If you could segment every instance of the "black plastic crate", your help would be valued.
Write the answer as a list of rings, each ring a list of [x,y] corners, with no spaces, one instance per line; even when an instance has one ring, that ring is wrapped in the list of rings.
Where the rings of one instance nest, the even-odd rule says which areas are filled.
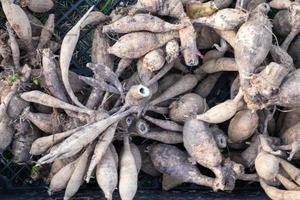
[[[139,179],[139,190],[135,199],[147,200],[152,199],[200,200],[207,199],[267,199],[263,192],[259,189],[258,184],[253,184],[249,183],[239,184],[236,190],[232,193],[226,193],[222,192],[216,193],[207,188],[191,184],[184,184],[175,190],[166,192],[161,192],[161,184],[160,178],[154,178],[140,172]],[[47,192],[47,185],[40,181],[32,181],[30,177],[32,169],[32,165],[28,164],[20,165],[13,163],[12,158],[11,150],[9,149],[0,155],[0,199],[62,199],[63,193],[56,194],[52,197],[48,197]],[[125,6],[135,1],[119,0],[55,0],[55,7],[48,13],[44,14],[34,14],[43,22],[45,22],[49,13],[54,13],[55,15],[56,34],[62,38],[91,6],[95,5],[94,10],[99,10],[107,14],[118,5]],[[91,60],[90,55],[94,26],[89,26],[81,31],[81,35],[76,47],[71,64],[71,69],[78,74],[86,75],[90,75],[90,71],[84,66]],[[91,183],[83,185],[74,199],[102,199],[103,197],[95,181],[91,181]],[[5,19],[0,6],[0,28],[5,28]],[[217,94],[219,102],[227,98],[228,94]],[[115,193],[116,199],[119,199],[116,191]]]
[[[134,199],[137,200],[254,200],[252,199],[261,200],[268,200],[269,198],[265,196],[263,192],[259,190],[246,190],[248,191],[240,190],[236,191],[233,193],[216,193],[209,191],[202,191],[200,192],[195,190],[177,191],[172,191],[164,192],[166,191],[148,190],[143,190],[139,189]],[[29,190],[31,191],[24,191],[16,193],[8,193],[1,195],[1,199],[6,200],[61,200],[63,196],[63,192],[55,195],[56,196],[50,197],[47,195],[46,191],[36,191]],[[75,195],[77,196],[72,199],[77,200],[104,200],[103,195],[99,189],[90,189],[86,190],[82,189]],[[120,199],[115,191],[113,198],[115,200],[120,200]]]
[[[71,29],[90,7],[94,5],[94,10],[99,10],[107,14],[120,3],[126,5],[126,2],[121,3],[121,0],[61,0],[55,0],[55,5],[53,9],[47,13],[40,14],[32,13],[33,14],[44,23],[47,19],[49,13],[55,13],[55,32],[61,39]],[[34,182],[30,179],[30,175],[32,166],[28,164],[20,165],[13,163],[11,151],[9,148],[2,154],[0,154],[0,189],[4,187],[8,189],[23,189],[42,186],[44,185],[38,182]],[[81,31],[81,35],[74,53],[71,65],[72,70],[79,74],[87,75],[90,73],[85,66],[90,60],[90,51],[92,44],[94,26],[89,26]],[[6,20],[0,4],[0,28],[5,29],[5,24]]]

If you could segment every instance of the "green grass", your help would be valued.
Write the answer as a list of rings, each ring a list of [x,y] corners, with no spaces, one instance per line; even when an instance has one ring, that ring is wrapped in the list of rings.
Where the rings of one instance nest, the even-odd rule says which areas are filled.
[[[14,73],[15,74],[10,75],[9,77],[9,81],[14,82],[18,80],[19,80],[19,75]]]
[[[108,9],[111,2],[110,0],[105,0],[104,4],[103,5],[100,9],[101,12],[106,13],[108,12]]]

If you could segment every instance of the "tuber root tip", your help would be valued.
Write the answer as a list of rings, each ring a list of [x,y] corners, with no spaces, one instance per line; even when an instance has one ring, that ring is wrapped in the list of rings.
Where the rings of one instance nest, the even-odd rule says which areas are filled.
[[[140,95],[144,97],[148,97],[150,94],[150,90],[146,87],[142,85],[137,86],[139,87],[138,90]]]

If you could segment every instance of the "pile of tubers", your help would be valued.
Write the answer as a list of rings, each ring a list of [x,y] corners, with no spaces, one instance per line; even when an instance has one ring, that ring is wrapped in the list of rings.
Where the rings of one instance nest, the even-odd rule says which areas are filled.
[[[50,14],[44,24],[31,13],[47,13],[54,5],[53,0],[24,0],[18,1],[0,0],[7,22],[0,30],[0,60],[1,64],[0,83],[0,151],[1,155],[10,145],[14,163],[35,163],[32,174],[33,180],[42,179],[49,184],[48,195],[65,189],[64,200],[71,199],[83,183],[95,177],[106,199],[111,200],[116,187],[122,200],[133,200],[138,188],[139,173],[162,177],[162,188],[167,191],[184,183],[192,183],[208,187],[215,191],[233,191],[237,180],[259,183],[270,198],[281,200],[300,200],[300,170],[294,163],[300,156],[300,1],[280,0],[219,0],[199,1],[177,0],[138,0],[136,4],[117,8],[108,16],[91,8],[83,15],[61,40],[55,33],[55,14]],[[71,71],[71,62],[82,30],[89,26],[95,26],[91,52],[91,62],[85,66],[93,72],[93,77],[79,75]],[[217,82],[226,80],[231,86],[226,88],[227,99],[221,103],[216,100],[220,91],[214,94]],[[275,16],[270,18],[268,14],[272,10]]]

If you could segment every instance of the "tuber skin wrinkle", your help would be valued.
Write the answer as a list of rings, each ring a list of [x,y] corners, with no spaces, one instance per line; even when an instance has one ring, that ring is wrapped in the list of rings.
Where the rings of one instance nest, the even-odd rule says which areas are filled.
[[[79,79],[79,75],[72,71],[69,71],[69,79],[71,86],[75,93],[76,92],[80,92],[85,90],[87,86],[83,81]],[[57,71],[57,73],[58,75],[61,82],[62,82],[62,76],[59,68]]]
[[[300,105],[299,101],[300,95],[300,94],[297,89],[292,91],[291,88],[297,88],[299,84],[300,72],[300,70],[298,69],[294,71],[288,74],[285,78],[281,85],[277,95],[271,96],[273,97],[269,99],[268,105],[277,105],[287,107],[299,107]]]
[[[272,46],[272,26],[270,21],[267,16],[270,9],[269,4],[263,3],[256,7],[256,9],[250,14],[249,18],[240,28],[237,33],[234,48],[235,52],[235,58],[237,65],[239,69],[240,80],[243,91],[246,91],[249,86],[249,79],[252,75],[257,67],[264,61]]]
[[[142,84],[146,85],[151,79],[154,75],[154,74],[151,70],[146,67],[145,66],[143,62],[144,59],[139,59],[137,63],[137,71]]]
[[[56,160],[52,163],[50,171],[47,178],[47,182],[50,183],[51,180],[56,173],[61,169],[70,163],[76,160],[77,158],[76,154],[75,156],[65,159],[60,160]]]
[[[277,178],[284,187],[288,190],[298,190],[299,192],[300,188],[297,184],[296,184],[284,176],[280,174],[277,174],[276,178]]]
[[[245,174],[245,170],[244,166],[228,159],[227,158],[224,162],[224,166],[222,168],[223,172],[225,175],[226,186],[225,189],[227,191],[231,191],[234,189],[236,180],[256,181],[258,181],[258,176],[255,174]]]
[[[137,173],[139,173],[141,169],[142,163],[142,159],[141,154],[139,149],[134,143],[130,142],[130,149],[132,153],[133,157],[134,156],[136,168],[137,169]]]
[[[54,145],[60,142],[67,137],[73,134],[77,131],[82,129],[84,127],[78,127],[64,132],[58,133],[51,135],[38,138],[32,143],[30,153],[32,155],[40,155],[44,153],[50,148]]]
[[[235,116],[231,119],[228,129],[228,136],[231,141],[235,143],[236,142],[242,142],[251,137],[254,133],[258,126],[258,121],[259,119],[257,114],[256,113],[249,110],[242,110],[238,112],[237,112]]]
[[[0,55],[2,58],[1,65],[5,65],[4,66],[8,64],[10,61],[10,56],[12,53],[10,48],[8,44],[7,44],[3,41],[0,40]]]
[[[35,131],[33,127],[31,127],[29,122],[24,120],[20,120],[14,127],[15,131],[14,138],[12,145],[12,153],[14,157],[13,156],[13,161],[17,163],[24,163],[30,160],[31,155],[29,154],[32,142],[38,137],[38,134],[36,130]]]
[[[288,50],[289,55],[293,58],[294,64],[296,68],[299,68],[300,66],[300,59],[298,55],[299,55],[299,48],[300,38],[298,35],[297,37],[291,44]]]
[[[235,6],[236,9],[246,9],[247,6],[251,0],[237,0]]]
[[[262,178],[265,180],[270,181],[275,180],[276,177],[279,172],[279,161],[275,156],[270,154],[263,151],[257,155],[257,156],[255,160],[255,167],[256,171],[260,178]]]
[[[87,169],[85,180],[88,183],[97,164],[100,162],[107,151],[108,148],[114,137],[117,125],[117,123],[116,123],[114,124],[113,124],[104,131],[103,135],[99,137],[96,145],[89,165]]]
[[[283,145],[278,147],[280,148],[278,149],[287,150],[291,150],[290,155],[288,158],[288,160],[294,159],[298,159],[300,154],[299,152],[300,150],[299,148],[300,144],[300,135],[298,129],[299,131],[300,124],[298,121],[297,123],[286,130],[280,137],[282,139]]]
[[[165,21],[157,17],[150,14],[144,14],[140,13],[132,16],[126,16],[113,22],[110,24],[103,26],[103,33],[111,32],[122,33],[126,33],[142,31],[156,32],[158,33],[167,32],[184,28],[185,24],[182,23],[178,24],[172,24]]]
[[[134,197],[136,193],[138,185],[137,186],[138,178],[138,172],[134,156],[132,153],[130,145],[128,136],[126,135],[123,140],[123,144],[124,143],[120,158],[120,170],[119,177],[120,175],[119,182],[119,193],[121,197],[122,200],[132,200]]]
[[[277,121],[276,128],[279,133],[278,135],[281,136],[285,131],[298,123],[300,118],[300,111],[298,107],[294,107],[296,108],[293,108],[293,111],[286,113],[281,113]]]
[[[160,130],[154,129],[144,134],[138,133],[134,133],[136,132],[130,133],[135,136],[139,136],[145,138],[157,141],[167,144],[179,144],[183,142],[182,133],[171,131]]]
[[[227,42],[223,39],[220,39],[220,45],[216,44],[213,45],[216,49],[211,50],[206,53],[205,54],[203,58],[203,63],[204,63],[210,60],[215,59],[221,58],[224,57],[225,54],[228,50],[228,46]]]
[[[252,137],[250,144],[247,148],[238,155],[238,159],[237,161],[242,164],[247,168],[252,168],[254,164],[256,157],[258,153],[258,148],[260,144],[259,137],[257,137],[256,135]]]
[[[186,121],[184,126],[183,133],[183,140],[184,146],[187,151],[195,160],[199,164],[212,170],[216,176],[215,187],[218,189],[224,190],[225,186],[225,178],[221,168],[222,159],[222,155],[219,150],[211,131],[208,126],[205,122],[195,119],[191,119]]]
[[[31,26],[32,31],[32,35],[33,37],[40,36],[41,31],[43,27],[43,23],[36,17],[29,12],[30,11],[25,10],[25,13],[28,18],[29,21]]]
[[[104,65],[112,69],[113,65],[113,59],[111,55],[107,52],[107,48],[110,46],[110,42],[108,38],[105,34],[102,33],[102,26],[98,26],[95,31],[94,33],[92,46],[92,50],[91,59],[92,63]],[[101,100],[102,99],[104,94],[99,88],[95,87],[94,87],[91,92],[89,97],[85,105],[89,108],[92,109],[100,104]],[[94,77],[99,81],[103,81],[102,77],[102,73],[99,73],[100,70],[95,70],[94,73]],[[98,66],[97,65],[94,67],[98,68]]]
[[[6,27],[9,37],[9,41],[12,54],[14,64],[14,68],[17,69],[21,68],[20,67],[20,51],[18,43],[16,38],[15,33],[12,28],[7,21],[6,26]]]
[[[88,63],[87,66],[89,68],[99,77],[95,77],[95,78],[100,80],[101,79],[107,81],[112,84],[117,88],[121,95],[122,97],[123,95],[123,88],[117,76],[112,70],[112,69],[105,65],[99,64]]]
[[[239,108],[239,103],[241,100],[243,96],[242,92],[240,89],[239,92],[233,100],[226,100],[226,101],[215,106],[211,108],[202,114],[196,116],[198,117],[195,117],[199,120],[210,123],[221,123],[226,121],[233,117],[235,115]]]
[[[213,73],[225,71],[238,71],[238,67],[235,61],[235,59],[231,58],[222,57],[220,58],[212,59],[206,62],[202,65],[201,64],[200,69],[206,73]]]
[[[281,48],[287,51],[290,45],[293,40],[300,32],[300,20],[299,16],[300,12],[300,4],[298,3],[292,3],[289,7],[289,21],[292,27],[291,26],[291,31],[285,39],[281,45]]]
[[[197,56],[198,50],[197,46],[196,37],[197,37],[196,32],[189,18],[185,18],[181,20],[182,22],[180,23],[184,23],[188,24],[186,27],[180,30],[179,29],[179,34],[182,52],[186,66],[196,66],[199,64],[199,60],[198,55]]]
[[[289,73],[289,69],[288,69],[283,65],[278,64],[273,62],[271,62],[268,66],[257,75],[253,75],[251,80],[250,81],[252,88],[249,88],[248,92],[250,93],[246,94],[244,99],[247,103],[248,107],[252,110],[256,110],[259,108],[264,108],[265,106],[265,102],[279,91],[282,83],[288,74]]]
[[[37,48],[39,49],[43,49],[45,45],[49,42],[51,38],[53,33],[54,33],[54,29],[55,23],[54,24],[55,16],[54,14],[50,14],[41,32],[40,39],[39,37],[39,42]]]
[[[32,36],[32,32],[30,23],[28,18],[24,11],[21,8],[21,7],[13,3],[9,0],[1,0],[2,8],[8,22],[19,38],[25,43],[26,47],[27,53],[32,53],[33,51]]]
[[[106,199],[108,200],[112,200],[112,196],[113,192],[117,186],[118,182],[118,161],[117,163],[114,157],[118,158],[118,154],[114,155],[113,153],[111,149],[114,149],[113,151],[117,151],[115,150],[113,145],[110,145],[110,148],[107,148],[106,152],[101,160],[97,165],[96,172],[96,176],[97,182],[99,186],[103,192]]]
[[[144,116],[144,120],[145,119],[150,122],[157,126],[166,130],[173,131],[182,132],[183,128],[182,126],[173,121],[169,120],[162,120],[150,117],[151,116]]]
[[[232,2],[232,0],[210,0],[212,1],[204,2],[188,2],[186,6],[187,14],[190,18],[194,19],[196,18],[210,16],[220,9],[223,9],[229,7]]]
[[[47,12],[53,8],[54,4],[53,0],[21,0],[21,5],[24,6],[28,7],[31,11],[38,13],[43,13]]]
[[[62,190],[66,188],[69,180],[71,177],[74,170],[76,166],[76,161],[74,161],[61,168],[52,178],[49,186],[48,193],[50,197],[54,192],[57,192]]]
[[[93,89],[96,89],[98,90],[96,91],[102,93],[100,92],[104,91],[109,92],[115,94],[120,94],[120,93],[117,88],[108,84],[104,81],[95,79],[96,78],[87,77],[83,76],[79,76],[79,79],[83,81],[87,84],[93,87]],[[91,95],[97,95],[93,93],[96,92],[93,90],[92,91],[90,95],[92,97]],[[89,104],[90,109],[94,108]],[[90,97],[88,100],[89,103],[90,99]],[[88,104],[87,102],[86,104]],[[98,96],[98,93],[97,94]]]
[[[134,110],[137,108],[131,108],[127,110],[126,111],[115,114],[106,118],[79,128],[70,130],[71,132],[74,131],[74,133],[69,137],[62,142],[58,147],[58,148],[52,151],[38,160],[38,163],[41,164],[52,162],[53,160],[58,159],[66,158],[74,155],[78,152],[85,146],[94,140],[110,126],[116,122],[129,115],[136,111]]]
[[[180,19],[186,17],[186,12],[185,14],[183,6],[181,0],[166,0],[162,1],[158,0],[153,1],[151,0],[138,0],[138,2],[134,5],[133,5],[129,11],[130,14],[134,14],[136,12],[148,12],[159,15],[163,16],[167,16],[174,17]]]
[[[165,58],[164,51],[160,48],[158,49],[156,49],[149,52],[143,57],[142,62],[142,67],[147,69],[152,72],[160,70],[163,67],[165,63]],[[167,45],[169,43],[168,41]],[[174,41],[173,39],[172,41]]]
[[[300,191],[289,191],[278,189],[274,187],[267,184],[264,180],[260,178],[260,184],[263,189],[268,196],[272,199],[285,200],[299,200],[300,192]]]
[[[106,35],[102,32],[103,28],[100,24],[95,30],[95,32],[93,38],[92,48],[91,59],[92,63],[104,65],[110,68],[112,68],[114,63],[113,62],[113,57],[110,55],[108,53],[106,49],[109,47],[110,43],[110,42]],[[94,74],[98,77],[98,73]],[[100,74],[99,74],[100,77],[102,75]]]
[[[166,90],[159,96],[150,102],[151,105],[156,105],[162,102],[170,99],[174,97],[184,93],[190,90],[195,87],[198,81],[198,80],[195,75],[189,74],[187,74],[180,79],[174,84]]]
[[[176,83],[176,81],[182,77],[182,75],[175,73],[177,74],[173,73],[167,73],[169,74],[165,74],[158,82],[159,85],[158,90],[154,95],[153,93],[153,98],[157,97],[159,95],[164,91],[169,88],[169,87],[175,83]]]
[[[166,58],[165,59],[167,63],[170,63],[177,59],[179,55],[180,48],[179,44],[176,40],[172,40],[168,42],[165,47]]]
[[[269,4],[271,8],[280,9],[286,9],[290,6],[292,2],[289,0],[271,0],[273,1],[269,2]]]
[[[10,118],[14,120],[16,120],[22,113],[25,108],[29,106],[29,103],[20,98],[20,96],[18,95],[14,95],[10,101],[8,106],[7,109],[7,113]]]
[[[280,47],[275,45],[272,45],[272,50],[271,48],[270,53],[272,57],[274,62],[278,64],[282,65],[288,69],[290,71],[294,71],[295,69],[294,63],[293,62],[293,58],[284,50]]]
[[[291,164],[287,161],[282,159],[283,158],[278,158],[281,166],[287,173],[292,179],[294,181],[299,185],[300,185],[300,178],[299,173],[300,175],[300,169]]]
[[[81,26],[84,27],[88,25],[96,25],[102,22],[104,22],[110,19],[110,18],[101,12],[99,11],[91,11],[88,16],[83,22]]]
[[[193,183],[213,188],[214,190],[214,179],[201,174],[197,167],[191,164],[188,160],[188,154],[182,151],[176,147],[171,145],[163,144],[158,144],[151,146],[151,149],[149,153],[153,163],[157,170],[164,174],[166,174],[182,181],[182,182],[186,182]]]
[[[8,115],[7,114],[7,107],[13,96],[16,94],[19,83],[19,81],[15,82],[8,93],[4,98],[1,103],[0,108],[0,128],[1,132],[0,137],[0,153],[4,153],[2,152],[9,146],[13,139],[13,130],[10,124],[10,119]]]
[[[236,40],[237,32],[234,30],[226,30],[224,31],[223,29],[223,31],[216,29],[215,28],[215,32],[223,39],[229,44],[230,44],[230,46],[234,48],[236,44],[236,42],[235,44]]]
[[[84,180],[84,175],[85,177],[86,170],[89,160],[90,155],[95,146],[93,142],[92,144],[90,144],[76,161],[76,165],[74,170],[69,180],[65,190],[64,196],[64,200],[68,200],[72,198],[76,193],[79,189]]]
[[[149,86],[156,83],[157,82],[164,76],[173,68],[174,64],[174,62],[170,62],[172,63],[166,63],[161,70],[157,73],[148,81],[146,85]]]
[[[179,36],[177,31],[170,31],[172,32],[162,33],[138,32],[130,33],[129,33],[119,38],[119,40],[112,46],[107,49],[108,53],[116,55],[118,57],[123,58],[134,59],[139,58],[146,54],[150,51],[158,48],[164,45],[169,41],[173,39],[178,38]]]
[[[186,6],[186,12],[188,16],[192,19],[197,19],[195,18],[210,16],[218,10],[218,8],[215,4],[214,1],[202,2],[198,2],[194,1],[196,2],[188,2]]]
[[[240,10],[230,8],[226,8],[221,10],[210,16],[206,17],[201,17],[193,20],[192,22],[196,24],[200,24],[204,25],[220,30],[233,30],[240,25],[246,21],[247,17],[247,13],[244,12]]]
[[[120,77],[124,71],[124,70],[130,66],[131,66],[133,59],[122,58],[119,62],[116,70],[115,71],[115,75],[116,73],[117,77]]]
[[[48,49],[43,49],[42,54],[43,52],[42,63],[42,71],[45,81],[47,88],[51,93],[53,96],[65,102],[68,102],[67,95],[65,89],[64,89],[61,81],[59,78],[56,63],[54,57],[54,55],[51,50],[47,48]]]
[[[20,95],[20,97],[26,101],[43,105],[55,108],[59,108],[68,110],[76,112],[84,113],[90,115],[94,112],[93,111],[87,109],[74,106],[61,100],[51,96],[45,93],[41,92],[37,90],[32,90],[34,91],[25,92]]]
[[[62,130],[61,124],[59,123],[63,122],[64,118],[62,115],[57,115],[53,113],[52,114],[38,113],[31,113],[28,106],[27,108],[25,108],[21,116],[28,120],[32,123],[38,128],[44,132],[49,134],[61,132]]]
[[[282,151],[278,150],[274,151],[273,148],[274,150],[274,146],[272,146],[268,140],[268,136],[266,134],[264,135],[265,134],[261,134],[258,136],[260,141],[260,145],[259,147],[264,151],[270,154],[278,156],[282,156],[283,152],[282,154]]]
[[[160,176],[161,174],[154,166],[149,154],[148,149],[149,146],[146,144],[142,144],[144,145],[139,145],[138,147],[140,151],[142,159],[142,163],[141,170],[142,171],[145,173],[154,177]]]
[[[267,1],[265,0],[253,0],[251,1],[247,4],[246,9],[251,12],[252,11],[260,4],[263,3],[267,3]]]
[[[73,53],[76,47],[77,41],[78,43],[81,28],[83,28],[82,24],[87,18],[90,12],[91,12],[93,8],[92,6],[76,24],[65,36],[62,42],[61,46],[60,57],[60,61],[59,59],[60,64],[62,79],[65,88],[69,96],[74,103],[78,106],[82,108],[84,108],[84,106],[78,99],[75,95],[71,87],[69,79],[69,69]]]
[[[273,28],[274,32],[278,34],[279,36],[283,37],[287,37],[287,36],[291,31],[291,25],[289,19],[289,14],[288,10],[279,10],[274,17],[273,22]]]
[[[217,125],[215,125],[210,128],[212,132],[215,142],[216,141],[218,148],[226,148],[227,146],[227,141],[228,139],[226,134],[220,129],[219,128]]]
[[[193,93],[187,93],[179,98],[178,100],[171,103],[169,107],[170,108],[169,115],[170,119],[176,122],[184,123],[187,119],[196,115],[196,114],[200,114],[204,112],[208,107],[206,103],[204,97],[203,99],[200,95]]]

